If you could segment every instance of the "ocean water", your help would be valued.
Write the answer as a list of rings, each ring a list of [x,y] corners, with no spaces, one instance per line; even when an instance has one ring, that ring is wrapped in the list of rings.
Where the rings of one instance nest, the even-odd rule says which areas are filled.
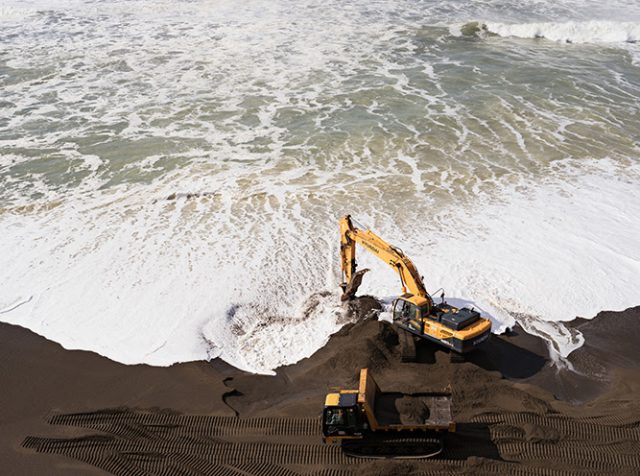
[[[517,322],[546,339],[560,358],[582,344],[582,336],[568,330],[561,322],[640,304],[640,3],[636,1],[341,0],[157,1],[8,0],[0,4],[0,320],[21,325],[71,348],[92,350],[121,362],[163,364],[218,356],[241,368],[263,373],[311,354],[348,320],[339,302],[338,218],[347,212],[405,251],[416,262],[430,292],[444,287],[448,299],[480,308],[499,332]],[[401,291],[395,272],[361,251],[358,263],[371,268],[361,289],[388,302]]]

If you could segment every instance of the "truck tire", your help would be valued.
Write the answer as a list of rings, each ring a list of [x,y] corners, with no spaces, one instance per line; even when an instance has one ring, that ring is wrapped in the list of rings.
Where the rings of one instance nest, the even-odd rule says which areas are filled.
[[[403,329],[398,329],[399,342],[400,346],[401,356],[401,362],[416,362],[416,350],[415,339],[413,335],[409,332]]]

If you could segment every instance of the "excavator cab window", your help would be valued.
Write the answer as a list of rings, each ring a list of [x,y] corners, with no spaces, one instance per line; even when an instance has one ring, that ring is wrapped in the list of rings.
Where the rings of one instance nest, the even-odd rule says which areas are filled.
[[[403,299],[397,299],[394,308],[394,320],[398,320],[404,323],[410,320],[415,318],[415,314],[416,308],[413,304]]]
[[[393,313],[393,321],[402,320],[405,301],[401,299],[397,299],[394,304]]]
[[[397,299],[394,308],[394,320],[398,320],[404,323],[411,320],[421,317],[417,315],[418,307],[412,303],[403,299]]]
[[[406,325],[419,332],[423,332],[423,322],[422,320],[424,309],[419,307],[412,303],[401,298],[396,300],[393,313],[394,321],[398,321],[405,325]]]
[[[419,308],[421,318],[425,318],[429,317],[432,318],[434,317],[430,315],[428,306],[424,305]]]

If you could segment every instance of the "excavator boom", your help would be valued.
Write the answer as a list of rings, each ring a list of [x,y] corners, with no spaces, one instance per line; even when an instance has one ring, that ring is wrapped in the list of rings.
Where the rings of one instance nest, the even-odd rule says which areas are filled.
[[[363,273],[358,275],[356,269],[356,244],[360,244],[397,271],[401,280],[403,294],[408,292],[418,298],[422,298],[432,305],[433,301],[431,297],[427,292],[417,269],[411,260],[398,248],[388,243],[369,229],[365,230],[355,227],[350,216],[346,215],[340,221],[341,247],[341,266],[344,281],[342,285],[344,294],[342,299],[348,299],[355,295],[359,281],[355,287],[352,282],[357,279],[361,280]]]

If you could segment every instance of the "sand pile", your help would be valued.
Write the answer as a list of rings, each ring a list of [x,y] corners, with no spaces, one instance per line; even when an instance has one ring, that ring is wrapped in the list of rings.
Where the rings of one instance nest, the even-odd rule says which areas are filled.
[[[409,397],[405,395],[397,400],[395,407],[400,416],[400,420],[402,424],[422,424],[429,419],[430,412],[428,407],[422,399]]]

